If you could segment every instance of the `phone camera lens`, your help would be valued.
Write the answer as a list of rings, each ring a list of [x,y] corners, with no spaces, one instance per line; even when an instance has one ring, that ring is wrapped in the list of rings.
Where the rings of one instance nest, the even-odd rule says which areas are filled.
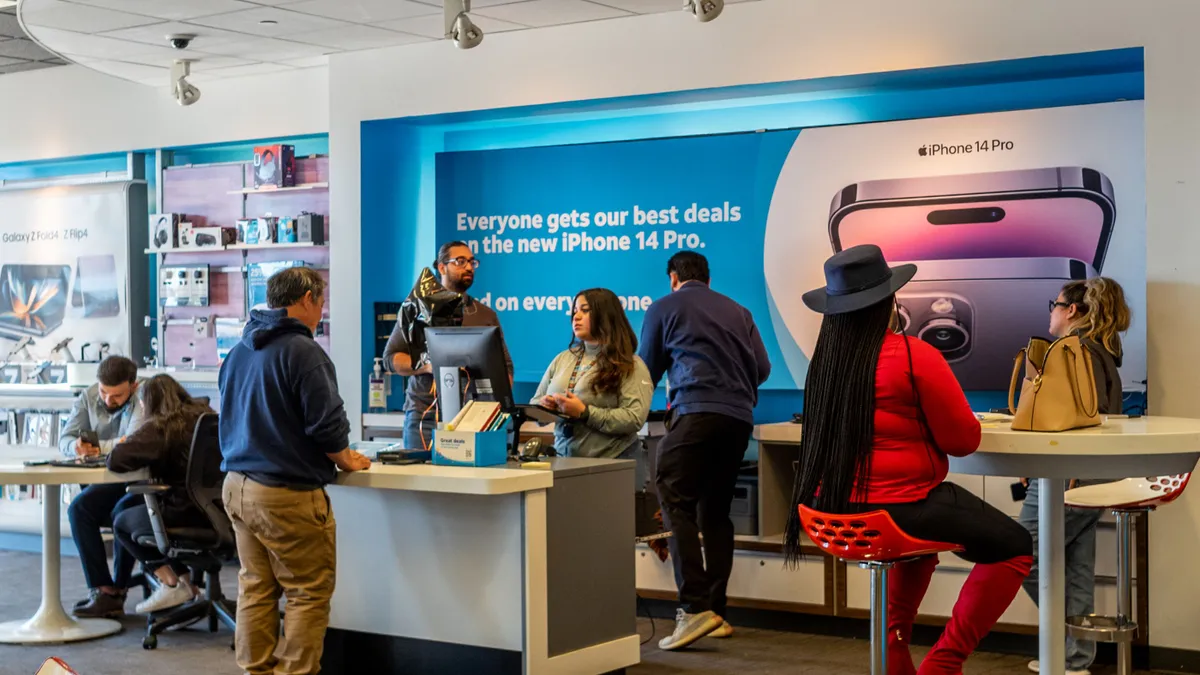
[[[948,318],[933,319],[924,325],[918,334],[919,338],[925,341],[943,353],[957,352],[966,347],[969,341],[969,334],[964,326],[956,320]]]

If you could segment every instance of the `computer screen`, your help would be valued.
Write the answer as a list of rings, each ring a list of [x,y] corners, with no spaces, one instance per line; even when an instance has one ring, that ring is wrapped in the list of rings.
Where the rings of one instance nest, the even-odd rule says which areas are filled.
[[[426,327],[425,332],[428,353],[438,390],[441,421],[451,420],[457,414],[466,398],[500,402],[502,410],[512,411],[514,403],[502,338],[499,327]]]

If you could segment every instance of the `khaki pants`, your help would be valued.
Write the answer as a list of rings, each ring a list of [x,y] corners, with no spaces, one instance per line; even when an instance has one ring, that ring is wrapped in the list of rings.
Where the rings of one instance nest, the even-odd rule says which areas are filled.
[[[325,490],[303,491],[267,487],[236,473],[228,473],[224,484],[223,496],[225,507],[233,525],[240,562],[235,644],[237,664],[249,675],[314,675],[319,672],[325,634],[329,622],[330,604],[335,584],[336,546],[336,525]],[[280,637],[278,604],[282,594],[287,598],[283,638]]]

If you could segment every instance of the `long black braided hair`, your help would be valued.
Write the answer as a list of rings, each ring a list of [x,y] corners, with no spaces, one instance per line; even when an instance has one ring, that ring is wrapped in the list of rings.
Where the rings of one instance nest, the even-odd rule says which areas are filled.
[[[803,504],[827,513],[848,513],[856,484],[865,486],[870,473],[874,426],[876,368],[885,337],[893,323],[894,295],[883,301],[854,312],[824,316],[804,387],[803,418],[799,466],[794,485],[785,543],[788,563],[794,564],[799,561],[802,533],[797,506]]]

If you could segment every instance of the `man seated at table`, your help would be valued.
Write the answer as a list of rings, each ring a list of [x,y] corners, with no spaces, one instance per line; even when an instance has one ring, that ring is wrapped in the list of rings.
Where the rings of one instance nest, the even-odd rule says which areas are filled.
[[[90,592],[89,597],[77,603],[73,610],[76,616],[89,618],[121,616],[124,612],[126,592],[135,562],[131,555],[119,545],[114,546],[113,571],[109,570],[105,545],[100,531],[101,527],[110,527],[121,510],[144,502],[140,496],[125,494],[126,484],[117,483],[87,486],[70,504],[68,512],[72,533]],[[59,442],[60,452],[71,457],[93,457],[107,454],[117,440],[134,430],[141,424],[142,414],[138,391],[137,365],[131,360],[121,356],[110,356],[99,364],[98,381],[78,397]]]

